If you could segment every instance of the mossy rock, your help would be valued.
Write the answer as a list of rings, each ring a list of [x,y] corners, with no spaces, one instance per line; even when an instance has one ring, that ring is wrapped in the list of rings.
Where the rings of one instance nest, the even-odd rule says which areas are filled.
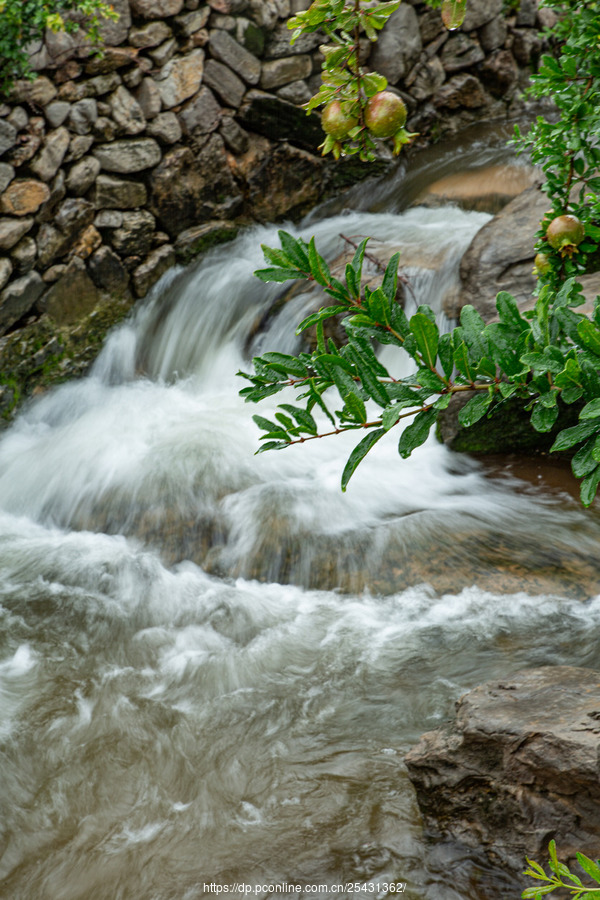
[[[544,433],[536,432],[530,423],[531,412],[526,409],[529,401],[514,397],[492,407],[491,413],[468,428],[462,427],[458,421],[458,414],[468,401],[474,396],[474,392],[469,391],[454,396],[446,410],[441,411],[438,416],[436,432],[439,440],[455,451],[476,454],[516,453],[528,455],[548,453],[560,431],[577,424],[581,404],[566,405],[559,402],[559,416],[551,431]]]

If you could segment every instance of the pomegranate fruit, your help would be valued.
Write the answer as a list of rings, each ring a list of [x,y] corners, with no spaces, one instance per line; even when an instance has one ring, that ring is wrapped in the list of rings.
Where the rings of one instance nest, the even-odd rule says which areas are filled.
[[[338,100],[332,100],[324,109],[322,114],[321,123],[323,130],[329,135],[337,141],[342,140],[347,137],[349,131],[357,125],[358,119],[345,111],[342,102]]]
[[[369,98],[364,111],[364,118],[365,124],[372,135],[377,138],[389,138],[395,135],[406,123],[407,113],[406,107],[401,98],[389,91],[382,91]]]
[[[544,252],[539,252],[535,255],[533,274],[543,276],[547,274],[551,271],[551,263],[549,258]]]
[[[563,255],[569,255],[575,252],[577,247],[584,239],[585,231],[583,224],[577,217],[569,214],[565,214],[557,217],[552,220],[548,226],[546,233],[546,237],[551,247],[559,252]]]

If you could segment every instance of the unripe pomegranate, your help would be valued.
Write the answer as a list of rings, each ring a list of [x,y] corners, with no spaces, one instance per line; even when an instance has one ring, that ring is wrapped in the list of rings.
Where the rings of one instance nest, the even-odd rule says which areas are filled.
[[[546,237],[550,245],[553,249],[557,250],[563,255],[569,255],[576,251],[577,246],[584,240],[585,230],[582,222],[575,216],[568,214],[555,217],[548,226],[546,233]]]
[[[533,273],[542,276],[549,274],[551,270],[551,263],[549,258],[544,252],[538,252],[535,257]]]
[[[357,118],[345,112],[341,101],[337,100],[332,100],[324,109],[322,115],[321,124],[324,131],[337,141],[342,140],[347,137],[349,131],[358,124]]]
[[[401,98],[389,91],[382,91],[369,98],[365,108],[364,117],[365,124],[372,135],[377,138],[388,138],[393,136],[406,124],[407,112],[406,107]]]

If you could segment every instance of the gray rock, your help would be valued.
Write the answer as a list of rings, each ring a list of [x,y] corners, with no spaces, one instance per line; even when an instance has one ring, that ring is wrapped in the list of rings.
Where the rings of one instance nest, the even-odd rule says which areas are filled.
[[[19,102],[25,102],[44,107],[50,103],[57,95],[57,90],[53,83],[45,76],[38,76],[33,82],[25,79],[19,80],[14,84],[10,92],[10,99]]]
[[[540,55],[542,48],[542,41],[540,37],[533,29],[523,28],[517,28],[513,30],[512,53],[517,63],[523,67],[527,66],[531,63],[536,63]]]
[[[53,128],[59,128],[67,118],[70,112],[71,106],[70,104],[64,101],[54,101],[47,106],[45,110],[45,116],[49,124]]]
[[[128,274],[115,252],[106,246],[101,246],[90,258],[88,263],[89,273],[96,286],[102,290],[119,296],[126,290],[129,278]]]
[[[184,263],[188,263],[198,255],[216,244],[232,240],[238,235],[239,227],[230,222],[215,220],[191,227],[180,233],[177,238],[175,248],[177,259]]]
[[[177,49],[177,42],[174,38],[170,38],[158,47],[149,51],[149,54],[157,67],[161,68],[173,57]]]
[[[186,57],[177,58],[169,62],[161,71],[157,79],[157,86],[159,90],[164,108],[169,109],[176,106],[195,94],[199,87],[202,80],[204,67],[204,52],[201,48],[193,51]]]
[[[264,90],[268,90],[279,87],[283,85],[309,77],[312,71],[313,66],[311,57],[307,55],[297,55],[268,61],[263,64],[261,79],[261,86]]]
[[[521,26],[534,27],[536,23],[538,8],[537,0],[520,0],[520,1],[517,11],[517,18],[516,23],[520,28]]]
[[[179,119],[186,134],[207,134],[213,131],[218,127],[221,116],[221,109],[210,89],[206,87],[202,87],[195,97],[184,106],[179,114]]]
[[[65,174],[63,170],[59,170],[52,182],[50,186],[50,196],[40,209],[36,218],[38,222],[48,222],[53,218],[57,205],[64,199],[66,192]]]
[[[140,104],[124,86],[120,85],[110,96],[109,101],[112,112],[112,116],[119,126],[124,130],[126,134],[133,135],[138,134],[145,130],[146,124],[146,120]]]
[[[99,31],[102,42],[106,46],[116,46],[122,44],[127,40],[129,29],[131,26],[131,12],[128,0],[111,0],[111,5],[118,15],[117,21],[107,20],[101,20]]]
[[[160,113],[162,106],[161,96],[155,82],[152,78],[144,78],[135,94],[136,99],[146,120],[150,120]]]
[[[159,115],[149,123],[147,130],[148,133],[163,143],[168,144],[173,144],[180,140],[182,134],[182,130],[177,116],[172,112],[166,112]]]
[[[478,30],[478,36],[481,47],[487,54],[504,46],[508,30],[506,22],[503,16],[497,16]]]
[[[4,287],[8,281],[13,271],[13,267],[11,261],[6,257],[0,257],[0,290]]]
[[[239,107],[241,103],[246,90],[244,83],[229,69],[224,65],[210,58],[205,66],[204,75],[204,83],[209,87],[213,89],[226,105],[235,108]]]
[[[143,78],[143,72],[141,67],[137,67],[128,71],[123,74],[123,83],[131,90],[138,88]]]
[[[472,66],[482,61],[485,56],[478,42],[464,34],[458,33],[451,36],[450,38],[444,45],[441,56],[441,61],[446,72],[453,73]]]
[[[86,157],[74,165],[69,172],[66,180],[66,184],[68,191],[78,197],[85,194],[93,185],[100,171],[100,164],[95,157]]]
[[[65,236],[69,242],[75,241],[79,236],[83,230],[92,224],[95,212],[93,203],[80,198],[67,198],[61,204],[54,218],[54,224]]]
[[[206,25],[210,14],[210,9],[205,6],[175,17],[175,23],[177,28],[182,35],[188,37],[200,30]]]
[[[78,135],[86,135],[90,133],[93,124],[98,116],[96,100],[92,98],[85,98],[74,103],[69,114],[69,124],[71,129]]]
[[[123,213],[121,210],[109,209],[99,211],[94,220],[94,225],[98,230],[109,229],[114,229],[120,227],[123,223]]]
[[[152,237],[156,227],[154,216],[146,210],[138,210],[124,213],[122,225],[113,231],[110,240],[113,249],[122,257],[135,256],[145,256],[150,250],[152,243]]]
[[[97,177],[95,192],[95,205],[97,209],[132,209],[144,206],[147,200],[147,191],[145,185],[139,182],[122,179],[109,175],[102,174]]]
[[[47,135],[41,150],[32,162],[31,167],[32,171],[41,179],[46,182],[50,181],[56,174],[61,165],[69,147],[70,141],[70,134],[66,127],[59,127]]]
[[[531,187],[518,196],[476,234],[461,261],[460,270],[461,283],[460,304],[472,304],[485,319],[494,316],[496,294],[502,290],[509,291],[520,302],[528,302],[535,284],[535,278],[532,273],[534,254],[534,236],[539,227],[539,223],[549,206],[548,197],[535,187]],[[447,310],[449,315],[455,316],[458,310]]]
[[[239,211],[242,199],[239,186],[235,182],[228,164],[223,139],[214,133],[196,155],[187,147],[175,148],[166,153],[162,163],[151,174],[151,208],[159,220],[162,229],[172,237],[203,220],[228,217],[231,209]]]
[[[0,334],[4,334],[8,329],[32,308],[40,296],[44,288],[44,284],[38,272],[29,272],[28,274],[11,282],[0,294]]]
[[[283,86],[276,91],[278,97],[296,105],[300,105],[307,102],[311,99],[312,94],[305,81],[299,80]]]
[[[427,45],[434,40],[441,34],[444,33],[444,26],[442,21],[440,8],[434,9],[425,9],[419,15],[419,26],[423,45]]]
[[[67,264],[57,264],[45,270],[41,277],[46,284],[51,284],[58,280],[67,270]]]
[[[29,272],[33,269],[37,255],[37,246],[35,240],[29,236],[25,236],[16,246],[11,252],[11,256],[19,273],[23,275]]]
[[[237,155],[242,155],[248,149],[249,143],[248,135],[238,124],[232,117],[223,117],[219,131],[225,142],[227,148]]]
[[[598,779],[600,686],[600,672],[561,665],[527,670],[500,681],[492,681],[468,693],[458,702],[453,723],[423,736],[406,757],[406,763],[428,831],[449,836],[467,846],[484,850],[493,862],[517,875],[522,872],[524,859],[545,860],[549,837],[555,838],[562,860],[574,861],[577,850],[595,858],[600,841],[600,783]]]
[[[0,195],[4,192],[10,183],[13,179],[15,174],[15,169],[10,165],[6,163],[0,163]]]
[[[155,47],[159,45],[172,36],[172,30],[164,21],[155,21],[139,28],[132,28],[129,34],[129,43],[136,48],[145,49]]]
[[[424,100],[432,96],[445,80],[446,74],[442,64],[437,56],[433,56],[420,65],[419,65],[410,81],[409,89],[411,96],[420,101]]]
[[[56,259],[64,255],[69,249],[69,243],[68,239],[65,235],[52,225],[48,223],[43,223],[40,227],[37,235],[38,257],[39,264],[42,268],[46,267]]]
[[[61,278],[55,282],[41,299],[39,306],[46,313],[59,325],[69,324],[92,312],[100,298],[96,286],[89,276],[84,262],[77,255],[69,262],[65,271]]]
[[[134,11],[139,15],[148,19],[160,19],[177,15],[183,7],[183,0],[131,0],[131,5]]]
[[[486,105],[488,98],[479,80],[469,73],[460,73],[441,86],[434,98],[434,102],[437,107],[445,107],[451,109],[455,109],[463,107],[469,108],[478,108]]]
[[[261,62],[243,47],[230,35],[224,31],[212,30],[210,38],[210,51],[213,57],[226,65],[242,78],[248,84],[257,85],[261,76]]]
[[[290,45],[291,31],[287,28],[286,22],[280,22],[273,31],[268,33],[265,44],[265,56],[270,59],[281,58],[296,54],[303,54],[310,53],[318,47],[323,41],[323,35],[317,32],[308,34],[303,34],[298,37],[293,46]]]
[[[249,0],[248,5],[248,13],[253,20],[261,27],[271,30],[275,27],[280,17],[280,7],[277,0]]]
[[[258,57],[262,57],[264,52],[265,42],[265,32],[253,22],[245,18],[239,17],[236,20],[236,25],[235,36],[238,42],[254,55]],[[290,49],[287,53],[282,55],[289,55]]]
[[[15,145],[17,136],[17,131],[11,124],[4,119],[0,119],[0,155],[4,153]]]
[[[66,164],[67,163],[76,161],[86,154],[94,142],[94,137],[91,135],[74,135],[71,139],[68,153],[65,159]]]
[[[156,141],[151,138],[137,139],[118,141],[94,149],[94,154],[101,164],[102,170],[124,174],[138,172],[153,167],[159,163],[161,159],[160,149]]]
[[[133,275],[133,284],[136,295],[140,298],[145,296],[151,288],[167,270],[173,266],[176,262],[175,251],[171,244],[166,244],[151,252],[143,263],[134,270]]]
[[[370,59],[370,65],[375,71],[379,72],[387,78],[389,83],[393,85],[405,77],[417,60],[422,48],[422,43],[417,16],[414,9],[408,5],[401,4],[400,8],[392,14],[373,49]]]
[[[122,81],[121,76],[116,72],[111,72],[106,74],[96,76],[90,79],[88,83],[95,96],[102,96],[115,90],[121,85]],[[98,104],[98,111],[100,114],[100,104]]]
[[[100,116],[93,125],[93,129],[92,131],[93,137],[103,142],[112,142],[116,137],[118,129],[117,125],[111,118]]]
[[[487,58],[481,68],[481,77],[488,88],[494,95],[502,97],[508,94],[517,85],[519,70],[513,55],[507,50],[496,50]]]
[[[18,131],[24,130],[27,126],[29,122],[29,117],[25,109],[21,106],[17,106],[12,109],[10,114],[7,118],[6,121],[10,124]]]
[[[462,31],[467,32],[477,29],[502,13],[503,4],[502,0],[468,0],[465,18],[462,25]]]
[[[273,95],[256,90],[248,92],[236,118],[248,131],[257,133],[275,141],[289,141],[314,151],[324,139],[319,117],[315,114],[307,116],[303,110]]]

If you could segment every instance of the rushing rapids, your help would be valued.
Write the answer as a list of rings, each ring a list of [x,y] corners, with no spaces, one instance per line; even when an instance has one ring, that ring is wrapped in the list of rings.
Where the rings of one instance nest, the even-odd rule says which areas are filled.
[[[482,681],[528,665],[560,663],[597,666],[600,613],[595,571],[600,525],[594,511],[583,512],[563,487],[542,486],[452,454],[432,437],[408,462],[400,461],[393,432],[365,459],[344,496],[338,486],[353,434],[255,457],[258,435],[234,374],[257,349],[296,349],[293,328],[307,298],[300,295],[257,334],[256,328],[275,295],[251,275],[262,261],[259,244],[276,242],[275,228],[251,231],[187,270],[170,272],[132,319],[112,335],[88,378],[53,391],[29,406],[0,442],[0,897],[15,900],[194,900],[226,885],[264,896],[267,885],[284,887],[288,896],[310,896],[318,884],[343,897],[357,892],[384,896],[389,883],[414,898],[480,897],[485,870],[453,849],[427,845],[401,757],[420,734],[445,718],[458,694]],[[417,208],[404,213],[346,212],[310,225],[325,256],[340,251],[340,234],[367,235],[430,250],[435,262],[408,269],[417,302],[436,303],[455,280],[459,258],[487,214],[455,211],[448,229],[447,210]],[[493,879],[485,895],[502,889]]]

